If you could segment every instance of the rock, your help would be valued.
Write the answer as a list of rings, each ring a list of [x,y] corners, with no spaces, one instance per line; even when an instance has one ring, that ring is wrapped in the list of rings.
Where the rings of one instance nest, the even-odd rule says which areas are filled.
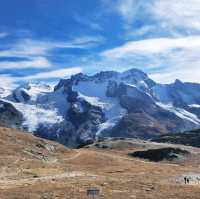
[[[172,160],[180,158],[180,156],[185,156],[191,154],[188,151],[177,148],[173,148],[169,147],[167,148],[151,149],[144,151],[137,151],[133,153],[129,154],[130,156],[144,159],[147,159],[151,161],[157,162],[165,160],[172,161]]]
[[[0,126],[9,127],[13,128],[22,129],[23,115],[10,103],[0,100]]]

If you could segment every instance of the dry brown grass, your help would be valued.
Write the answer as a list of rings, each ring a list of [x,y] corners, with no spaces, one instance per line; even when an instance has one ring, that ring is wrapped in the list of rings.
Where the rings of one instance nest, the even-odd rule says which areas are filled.
[[[101,150],[93,148],[88,149],[72,150],[66,148],[56,143],[33,137],[32,135],[21,133],[11,129],[1,128],[0,133],[0,199],[52,199],[56,198],[65,199],[87,199],[86,190],[91,187],[98,187],[101,191],[101,196],[98,198],[113,199],[127,199],[131,198],[144,199],[200,199],[200,186],[196,185],[184,185],[180,183],[176,183],[175,179],[183,174],[190,172],[200,172],[199,167],[199,159],[198,157],[199,149],[195,149],[196,155],[189,157],[188,161],[183,161],[175,163],[155,163],[128,157],[128,153],[138,149],[133,147],[129,148],[108,150]]]

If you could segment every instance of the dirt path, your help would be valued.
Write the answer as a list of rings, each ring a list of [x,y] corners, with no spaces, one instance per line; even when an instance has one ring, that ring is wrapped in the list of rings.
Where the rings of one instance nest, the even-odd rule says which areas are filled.
[[[62,179],[66,178],[83,177],[96,177],[96,175],[91,174],[83,172],[78,172],[74,171],[72,172],[67,172],[59,174],[54,175],[50,175],[38,177],[26,178],[22,179],[6,180],[0,180],[0,189],[10,188],[20,186],[24,186],[33,184],[39,181],[59,180]]]
[[[73,157],[67,158],[61,159],[65,161],[69,161],[79,158],[84,152],[85,151],[80,151],[80,150],[74,155],[73,156]]]

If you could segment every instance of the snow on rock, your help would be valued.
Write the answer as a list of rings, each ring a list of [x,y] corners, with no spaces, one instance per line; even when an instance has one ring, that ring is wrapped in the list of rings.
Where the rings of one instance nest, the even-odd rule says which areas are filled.
[[[98,129],[97,135],[101,133],[104,130],[108,128],[113,127],[116,123],[118,121],[126,114],[126,109],[122,108],[120,104],[119,99],[110,97],[107,97],[106,94],[108,82],[100,82],[87,81],[83,82],[80,82],[76,85],[73,86],[73,90],[78,92],[79,94],[79,98],[83,99],[92,105],[100,107],[104,113],[107,121],[106,122],[99,125],[99,131]]]
[[[192,104],[188,106],[191,108],[200,108],[200,105],[198,104]]]
[[[37,84],[30,83],[22,85],[9,94],[4,89],[0,89],[0,97],[12,104],[18,110],[22,113],[24,118],[23,127],[27,129],[31,132],[35,132],[37,128],[44,129],[48,129],[54,126],[56,129],[51,129],[54,134],[62,130],[62,121],[67,122],[63,126],[64,134],[68,129],[72,135],[66,134],[66,140],[71,135],[73,140],[77,140],[79,133],[84,139],[93,137],[93,135],[100,135],[103,131],[111,129],[126,115],[133,114],[137,110],[137,106],[145,106],[140,108],[145,112],[145,114],[159,123],[159,120],[156,116],[158,106],[174,114],[182,120],[186,127],[200,125],[200,120],[195,114],[188,111],[189,108],[200,108],[200,85],[183,83],[177,80],[174,84],[163,85],[161,84],[156,84],[153,80],[149,79],[148,75],[137,69],[132,69],[121,73],[112,71],[101,72],[91,76],[80,74],[73,76],[69,79],[64,79],[60,81],[58,85],[54,88],[48,85],[39,83]],[[81,116],[86,112],[88,107],[92,109],[90,115],[93,118],[87,116],[85,124],[80,125]],[[145,109],[152,105],[150,111],[156,114],[151,114]],[[137,112],[138,118],[143,116],[143,113]],[[75,115],[69,113],[75,109]],[[167,120],[168,114],[165,115]],[[183,109],[185,106],[187,110]],[[130,123],[132,119],[130,116]],[[142,123],[144,122],[142,117]]]
[[[79,92],[78,95],[79,93],[78,98],[81,99],[82,99],[86,101],[90,104],[94,106],[99,106],[97,107],[103,108],[107,106],[109,104],[107,104],[103,102],[101,102],[101,100],[97,97],[91,97],[84,95],[83,94]]]
[[[171,112],[175,114],[180,118],[184,120],[187,120],[195,124],[200,125],[200,120],[196,115],[185,110],[181,108],[177,108],[175,107],[171,104],[164,104],[160,102],[155,103],[162,108]]]
[[[118,99],[116,98],[107,97],[106,95],[107,87],[107,82],[102,83],[98,83],[90,81],[86,81],[88,82],[79,82],[79,84],[73,86],[73,90],[78,92],[80,97],[84,98],[86,101],[92,105],[101,107],[104,113],[105,113],[106,119],[110,120],[111,119],[114,117],[124,115],[126,111],[122,108]]]
[[[32,132],[36,131],[38,127],[40,124],[44,125],[48,125],[50,126],[54,124],[59,123],[63,121],[67,110],[69,106],[67,101],[67,97],[64,92],[62,88],[54,92],[52,87],[49,86],[45,84],[32,84],[28,83],[30,84],[26,84],[21,87],[17,88],[14,92],[15,96],[15,98],[11,97],[12,96],[7,97],[7,100],[14,105],[15,108],[22,113],[24,118],[23,127],[27,129],[28,131]],[[29,100],[25,100],[23,95],[22,97],[22,91],[27,93],[27,95],[31,97],[30,98]]]
[[[100,134],[105,130],[107,130],[113,128],[119,121],[123,116],[124,115],[126,114],[124,113],[120,115],[108,120],[107,121],[103,123],[98,126],[98,130],[96,134],[96,136],[102,135]]]
[[[50,125],[62,122],[64,118],[58,113],[56,109],[46,109],[37,105],[26,104],[22,103],[12,102],[4,99],[3,101],[10,103],[20,112],[23,114],[23,120],[24,118],[23,127],[26,129],[31,132],[33,132],[37,129],[40,124],[45,125]]]
[[[63,117],[61,115],[60,116],[55,108],[54,110],[48,109],[50,110],[46,109],[33,105],[30,105],[26,104],[26,105],[19,103],[15,103],[14,105],[23,115],[25,120],[23,124],[23,126],[29,130],[31,132],[35,132],[40,124],[45,125],[50,125],[62,122],[63,121]]]
[[[23,85],[14,90],[13,94],[16,101],[17,100],[19,102],[23,102],[30,101],[27,103],[31,104],[29,103],[35,104],[40,96],[53,91],[53,88],[48,85],[39,83],[35,84],[31,83],[27,83]],[[28,99],[24,99],[26,98],[26,95]]]

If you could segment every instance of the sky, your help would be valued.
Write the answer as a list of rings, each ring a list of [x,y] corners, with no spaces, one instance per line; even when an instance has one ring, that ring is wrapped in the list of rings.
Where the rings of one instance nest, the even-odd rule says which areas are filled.
[[[39,81],[54,82],[61,78],[68,77],[74,74],[81,72],[92,74],[96,72],[108,70],[124,71],[132,68],[138,68],[149,74],[155,81],[162,83],[169,83],[173,82],[177,79],[187,82],[200,82],[200,0],[100,0],[8,0],[0,0],[0,87],[14,87],[24,81]]]

